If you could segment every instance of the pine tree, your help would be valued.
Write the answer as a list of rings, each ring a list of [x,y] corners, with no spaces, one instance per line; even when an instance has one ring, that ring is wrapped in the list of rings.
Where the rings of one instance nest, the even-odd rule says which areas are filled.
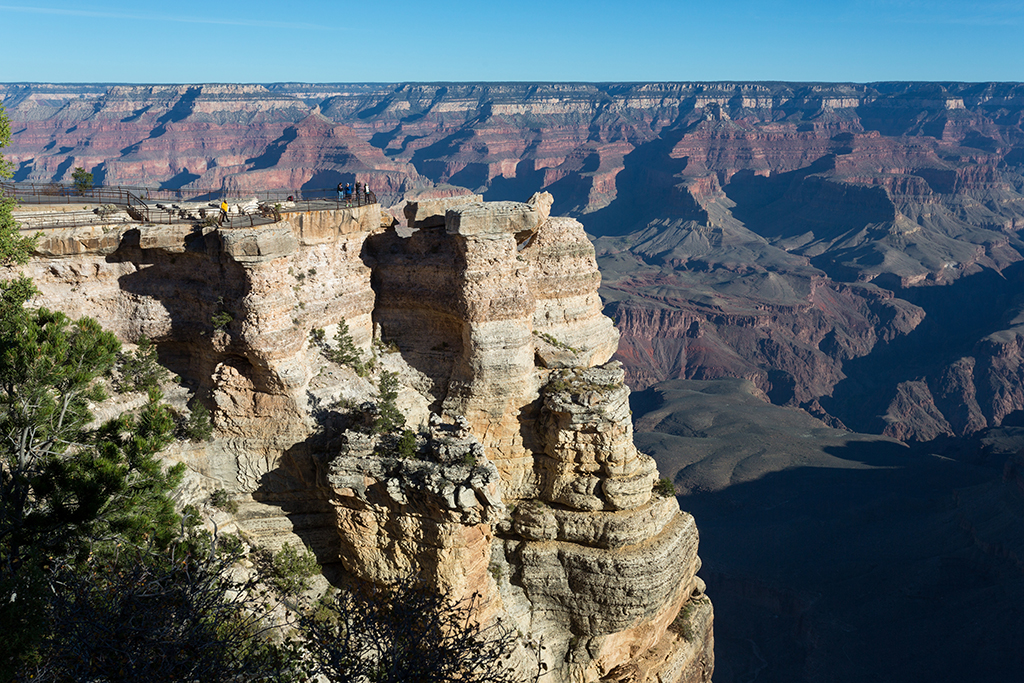
[[[89,317],[73,321],[62,313],[25,307],[35,290],[30,280],[23,277],[0,284],[0,634],[0,680],[19,661],[30,657],[43,633],[39,615],[48,595],[53,596],[51,569],[60,562],[76,565],[88,557],[113,551],[118,544],[166,548],[177,535],[179,520],[168,494],[181,481],[182,465],[165,471],[155,455],[170,441],[174,418],[156,390],[138,416],[124,415],[94,431],[86,428],[92,418],[88,405],[105,397],[99,379],[113,367],[121,344]]]
[[[386,371],[381,372],[378,388],[379,394],[378,413],[373,425],[373,432],[380,434],[389,434],[403,428],[405,424],[405,417],[398,408],[396,403],[398,395],[398,383],[397,374]]]

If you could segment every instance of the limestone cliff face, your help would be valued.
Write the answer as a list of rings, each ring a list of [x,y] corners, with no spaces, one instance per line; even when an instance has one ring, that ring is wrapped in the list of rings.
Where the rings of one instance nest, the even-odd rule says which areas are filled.
[[[127,342],[144,335],[157,342],[162,360],[216,406],[215,419],[222,434],[283,448],[304,436],[305,390],[310,380],[305,351],[310,326],[329,326],[346,319],[358,343],[369,343],[373,297],[369,288],[370,270],[360,259],[363,241],[380,220],[374,208],[289,214],[289,222],[254,229],[206,230],[178,226],[120,225],[45,231],[37,257],[25,270],[40,290],[39,303],[63,310],[73,316],[90,315]],[[213,321],[219,313],[228,320],[218,327]],[[269,425],[266,421],[275,416],[285,422]]]
[[[443,226],[424,228],[404,239],[393,230],[370,239],[367,245],[377,264],[374,274],[377,302],[373,316],[385,338],[398,344],[406,360],[432,380],[428,390],[439,412],[464,416],[473,424],[489,458],[494,460],[505,477],[506,495],[514,498],[535,496],[534,466],[530,453],[536,449],[535,436],[522,426],[535,418],[539,388],[546,380],[545,368],[595,364],[607,361],[615,351],[619,337],[610,320],[602,315],[597,289],[600,279],[592,247],[577,221],[549,217],[550,195],[541,195],[528,202],[457,202],[448,210]]]
[[[655,462],[634,448],[623,368],[610,360],[619,336],[601,310],[594,250],[576,220],[550,217],[551,195],[536,195],[528,202],[485,203],[462,196],[412,212],[419,230],[383,228],[378,207],[287,214],[281,223],[250,229],[184,229],[130,224],[48,231],[27,271],[41,291],[37,303],[95,317],[129,343],[144,334],[157,342],[161,360],[180,376],[190,395],[212,407],[218,438],[203,446],[183,447],[172,455],[191,465],[195,487],[227,487],[243,504],[236,527],[270,546],[295,533],[326,562],[339,562],[354,576],[381,583],[414,570],[454,596],[479,596],[481,620],[499,619],[522,635],[515,661],[525,671],[542,660],[552,681],[709,681],[713,667],[711,608],[698,577],[697,528],[675,499],[654,493]],[[398,458],[376,438],[352,429],[355,412],[341,406],[373,398],[374,386],[351,370],[326,363],[308,340],[311,328],[332,328],[345,319],[357,346],[374,356],[376,368],[398,373],[410,428],[420,425],[415,458]]]
[[[127,343],[145,335],[156,342],[161,362],[178,376],[191,401],[203,402],[211,411],[218,436],[212,443],[181,446],[171,455],[187,463],[194,474],[188,484],[196,493],[222,487],[237,494],[243,510],[237,525],[260,543],[273,546],[294,538],[295,532],[326,561],[337,561],[338,547],[331,508],[315,487],[316,471],[306,442],[317,427],[310,411],[311,384],[321,369],[307,343],[311,327],[325,327],[329,332],[344,318],[358,344],[369,346],[374,298],[370,285],[371,268],[362,261],[363,242],[381,220],[376,206],[342,210],[289,214],[286,222],[254,229],[213,230],[175,226],[119,224],[45,231],[36,256],[24,269],[41,291],[36,303],[76,316],[91,315]]]

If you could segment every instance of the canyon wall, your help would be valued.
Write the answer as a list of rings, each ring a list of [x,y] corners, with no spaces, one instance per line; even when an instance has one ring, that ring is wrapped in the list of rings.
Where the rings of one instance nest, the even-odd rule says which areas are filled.
[[[76,165],[92,170],[98,182],[248,193],[276,187],[299,191],[333,187],[339,182],[368,182],[385,203],[399,207],[405,198],[453,195],[469,189],[491,200],[515,200],[545,189],[555,194],[554,213],[576,217],[598,240],[604,297],[622,332],[621,360],[635,389],[670,378],[748,377],[777,404],[799,406],[832,424],[914,440],[966,435],[1000,424],[1024,408],[1024,398],[1011,388],[1021,379],[1013,290],[1023,252],[1018,230],[1024,227],[1024,86],[1017,84],[912,83],[814,84],[717,83],[551,84],[307,84],[133,86],[0,84],[0,96],[12,120],[13,142],[5,151],[20,181],[67,181]],[[958,302],[979,297],[984,305],[969,322]],[[894,360],[897,349],[921,360],[908,366]]]
[[[195,501],[222,487],[241,505],[237,518],[218,521],[254,542],[276,547],[289,540],[309,544],[323,563],[340,565],[348,575],[378,583],[416,572],[452,597],[478,600],[478,619],[500,622],[520,635],[513,662],[525,673],[543,664],[549,681],[709,681],[713,668],[712,610],[699,577],[696,524],[673,497],[655,491],[656,464],[635,448],[623,368],[613,360],[619,334],[602,312],[595,252],[578,221],[550,216],[552,196],[540,193],[525,203],[454,200],[422,208],[419,230],[397,229],[376,206],[285,213],[282,221],[253,228],[214,228],[97,221],[94,226],[44,230],[37,253],[24,269],[41,291],[33,303],[96,318],[128,344],[147,335],[179,381],[168,397],[179,411],[198,401],[210,407],[217,432],[213,442],[176,445],[168,455],[191,469],[181,496]],[[417,457],[399,457],[386,439],[357,428],[377,398],[376,378],[384,371],[395,373]],[[369,377],[324,360],[310,333],[319,328],[330,338],[343,320],[371,369]]]

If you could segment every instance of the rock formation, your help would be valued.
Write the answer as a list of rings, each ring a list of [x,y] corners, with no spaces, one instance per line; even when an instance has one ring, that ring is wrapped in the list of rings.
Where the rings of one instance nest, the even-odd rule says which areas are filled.
[[[378,206],[285,213],[283,221],[254,228],[215,229],[116,223],[46,230],[35,258],[25,269],[41,290],[36,303],[95,318],[128,343],[145,334],[156,342],[163,363],[180,375],[185,394],[212,407],[218,438],[205,445],[180,446],[171,456],[189,464],[191,489],[227,488],[242,505],[235,526],[254,541],[276,546],[297,534],[325,563],[339,562],[353,576],[381,583],[414,570],[455,597],[480,596],[480,620],[499,619],[522,635],[515,661],[525,671],[542,661],[552,681],[709,681],[713,667],[712,609],[698,577],[697,528],[675,499],[655,492],[656,468],[634,445],[623,368],[611,358],[619,336],[601,308],[595,252],[578,221],[550,216],[551,195],[539,194],[525,202],[480,202],[476,197],[410,208],[417,229],[382,228]],[[362,409],[347,407],[373,398],[374,386],[351,369],[328,364],[310,341],[310,331],[322,327],[326,338],[344,320],[356,345],[404,384],[399,395],[411,429],[420,424],[413,458],[401,458],[385,438],[352,429]]]
[[[578,217],[598,241],[604,296],[624,335],[619,357],[637,389],[668,378],[748,377],[777,404],[799,406],[834,425],[919,440],[973,434],[1024,408],[1024,396],[1012,389],[1021,360],[1015,325],[1010,297],[1024,249],[1018,235],[1024,224],[1024,135],[1021,84],[950,83],[802,84],[773,83],[471,84],[318,85],[312,84],[136,86],[0,84],[0,96],[13,122],[13,143],[4,153],[17,164],[17,181],[67,181],[74,166],[90,168],[99,183],[220,189],[331,188],[341,181],[369,182],[395,215],[407,196],[429,216],[429,201],[462,192],[501,201],[548,189],[558,197],[554,213]],[[944,339],[942,350],[919,341],[935,319],[962,329],[975,323],[954,319],[964,298],[993,286],[1006,308],[974,326],[971,339]],[[884,358],[902,339],[930,363],[903,373]],[[940,286],[946,297],[922,292]]]

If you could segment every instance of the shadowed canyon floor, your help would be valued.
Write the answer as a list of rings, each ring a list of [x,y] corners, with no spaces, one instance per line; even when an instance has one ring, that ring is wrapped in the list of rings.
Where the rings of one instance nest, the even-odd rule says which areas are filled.
[[[1024,491],[1003,475],[1006,452],[1022,445],[1021,430],[1009,429],[979,447],[987,454],[987,465],[966,463],[881,437],[831,430],[803,412],[767,404],[750,382],[739,380],[698,381],[674,380],[633,395],[638,446],[654,456],[662,473],[674,478],[683,508],[693,511],[700,524],[704,576],[716,604],[716,683],[765,682],[1015,680],[1024,661],[1018,641],[1024,629],[1024,576],[1019,529],[1024,518]]]

